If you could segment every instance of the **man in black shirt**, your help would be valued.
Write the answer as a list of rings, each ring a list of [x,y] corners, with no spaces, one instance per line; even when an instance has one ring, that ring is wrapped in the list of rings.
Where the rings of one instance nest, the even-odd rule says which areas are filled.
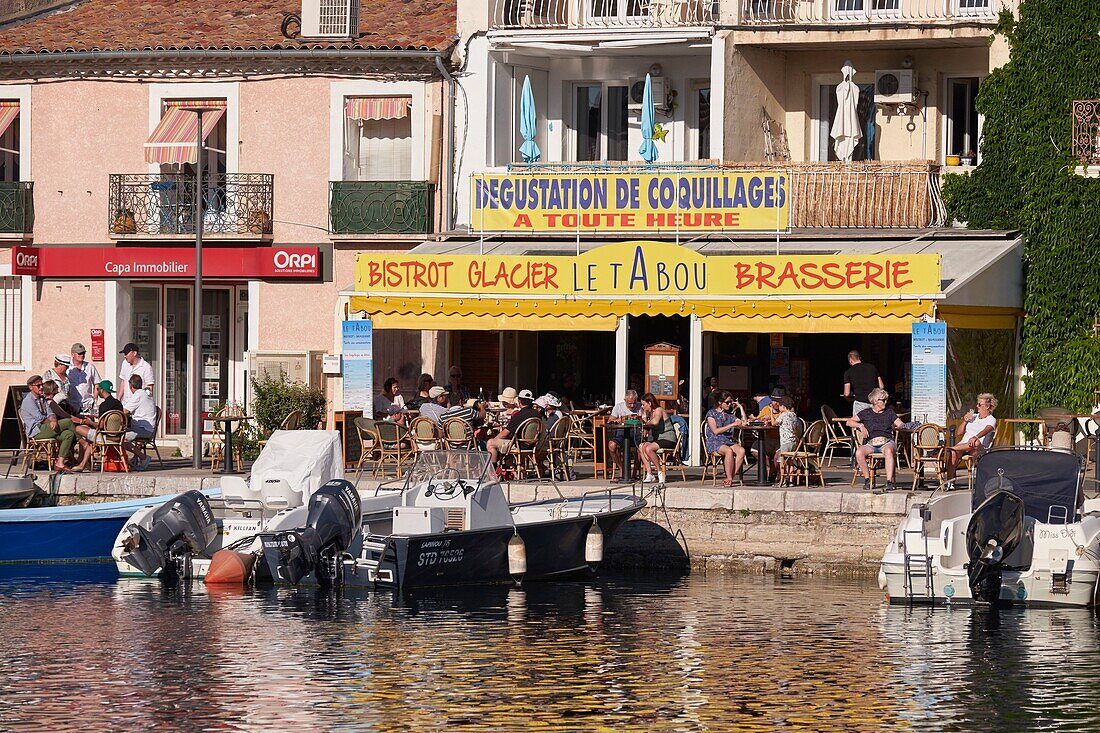
[[[844,397],[853,400],[852,416],[857,416],[863,411],[872,407],[869,397],[870,392],[875,389],[884,389],[884,383],[875,366],[861,361],[861,357],[858,351],[853,350],[848,353],[849,368],[844,374]]]
[[[113,396],[114,389],[113,384],[110,380],[102,380],[96,386],[95,392],[97,397],[101,399],[98,409],[98,414],[101,415],[111,411],[123,411],[123,404]]]
[[[516,432],[525,421],[531,418],[537,418],[542,419],[542,415],[533,405],[534,400],[533,393],[526,389],[519,392],[518,399],[521,409],[514,414],[504,428],[499,432],[497,436],[487,442],[487,448],[494,466],[498,463],[500,455],[508,451],[512,439],[516,436]]]

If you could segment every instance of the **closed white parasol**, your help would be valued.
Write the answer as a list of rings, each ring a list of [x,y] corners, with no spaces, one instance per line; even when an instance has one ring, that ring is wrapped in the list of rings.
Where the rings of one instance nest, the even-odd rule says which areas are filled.
[[[854,81],[856,71],[850,61],[846,61],[842,70],[843,80],[837,87],[836,93],[838,108],[832,125],[830,134],[834,141],[834,149],[838,159],[844,162],[851,162],[854,151],[863,135],[858,117],[857,109],[859,97],[859,87]]]

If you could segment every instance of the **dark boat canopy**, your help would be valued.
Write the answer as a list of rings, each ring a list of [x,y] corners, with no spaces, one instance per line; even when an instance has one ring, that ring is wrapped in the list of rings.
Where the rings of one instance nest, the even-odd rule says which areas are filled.
[[[988,498],[1000,490],[1008,491],[1020,497],[1024,503],[1025,514],[1041,522],[1073,522],[1082,499],[1081,488],[1081,461],[1075,453],[1060,450],[1007,447],[993,449],[978,461],[971,508],[976,509]]]

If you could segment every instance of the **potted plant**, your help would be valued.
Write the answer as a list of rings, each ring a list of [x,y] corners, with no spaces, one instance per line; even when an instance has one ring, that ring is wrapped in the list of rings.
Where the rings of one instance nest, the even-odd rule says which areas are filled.
[[[118,234],[131,234],[136,233],[136,222],[133,210],[128,208],[120,208],[115,212],[111,227],[112,232]]]
[[[973,166],[975,159],[975,152],[971,149],[964,154],[960,157],[960,164],[964,166]]]

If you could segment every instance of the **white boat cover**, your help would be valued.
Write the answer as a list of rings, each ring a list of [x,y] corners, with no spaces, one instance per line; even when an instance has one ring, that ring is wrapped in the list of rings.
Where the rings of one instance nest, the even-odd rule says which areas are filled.
[[[250,482],[253,487],[263,486],[263,482],[270,479],[285,479],[292,488],[303,490],[303,500],[307,499],[322,485],[329,480],[344,478],[341,437],[339,431],[311,430],[299,430],[289,431],[277,430],[272,435],[252,466]]]

